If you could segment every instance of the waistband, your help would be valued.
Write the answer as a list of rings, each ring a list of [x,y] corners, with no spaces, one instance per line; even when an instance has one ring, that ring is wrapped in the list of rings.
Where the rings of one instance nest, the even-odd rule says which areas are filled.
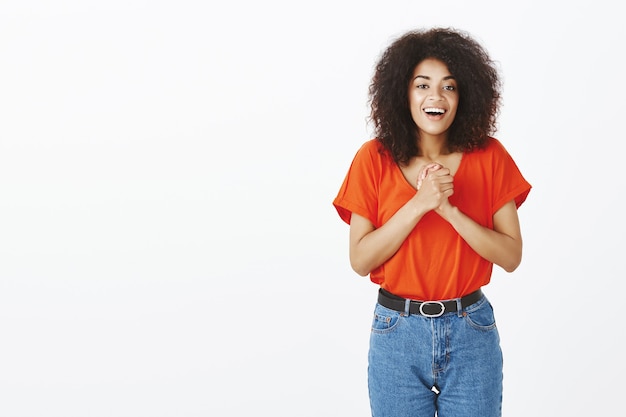
[[[380,287],[378,298],[378,303],[383,306],[390,309],[401,312],[406,312],[408,302],[408,309],[410,314],[419,315],[427,317],[438,317],[449,312],[457,312],[459,303],[456,301],[460,300],[461,308],[465,308],[470,305],[478,301],[482,298],[483,294],[481,288],[459,299],[455,299],[442,301],[422,301],[406,299],[395,295]]]

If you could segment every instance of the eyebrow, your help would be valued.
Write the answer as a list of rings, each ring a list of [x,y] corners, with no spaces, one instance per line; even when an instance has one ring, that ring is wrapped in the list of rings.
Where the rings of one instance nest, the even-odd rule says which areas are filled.
[[[424,75],[416,75],[413,80],[415,80],[419,78],[422,78],[430,81],[431,77]],[[455,77],[451,75],[447,76],[442,79],[445,80],[455,79]]]

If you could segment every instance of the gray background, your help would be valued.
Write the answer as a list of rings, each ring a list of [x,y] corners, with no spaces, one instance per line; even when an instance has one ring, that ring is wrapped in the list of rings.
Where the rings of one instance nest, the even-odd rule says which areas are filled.
[[[330,205],[357,149],[372,134],[366,123],[366,95],[375,60],[392,39],[406,30],[424,26],[451,26],[471,32],[499,64],[504,80],[504,104],[497,134],[534,188],[520,212],[525,242],[524,263],[511,275],[497,268],[486,291],[496,310],[505,357],[505,417],[617,415],[622,408],[617,376],[624,375],[621,308],[624,268],[623,162],[624,24],[616,2],[408,1],[223,2],[185,1],[1,1],[0,6],[0,415],[4,417],[195,416],[367,416],[366,353],[376,287],[350,270],[347,251],[348,230]]]

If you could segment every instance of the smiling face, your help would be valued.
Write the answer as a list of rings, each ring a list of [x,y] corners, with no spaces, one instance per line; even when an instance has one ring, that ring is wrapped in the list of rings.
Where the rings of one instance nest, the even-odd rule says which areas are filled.
[[[459,102],[459,97],[456,80],[450,73],[446,65],[440,60],[429,58],[420,62],[415,68],[409,87],[409,104],[412,117],[418,128],[420,139],[429,136],[447,139],[447,132],[454,120]]]

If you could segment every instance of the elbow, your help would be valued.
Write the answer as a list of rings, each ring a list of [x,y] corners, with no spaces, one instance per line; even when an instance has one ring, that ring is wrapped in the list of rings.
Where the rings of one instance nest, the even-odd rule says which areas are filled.
[[[507,273],[511,273],[515,271],[521,263],[521,252],[519,255],[515,257],[510,259],[506,262],[500,265]]]
[[[499,264],[507,273],[511,273],[515,271],[521,263],[523,250],[522,249],[522,244],[521,239],[513,242],[516,243],[511,246],[506,250],[503,251]]]
[[[358,275],[365,277],[366,276],[371,272],[372,268],[363,260],[356,256],[352,255],[350,257],[350,263],[351,267],[355,273],[356,272]]]
[[[370,269],[363,265],[353,261],[351,261],[351,266],[354,272],[363,277],[367,276],[371,271]]]
[[[350,248],[349,256],[351,268],[359,275],[365,277],[370,273],[373,268],[371,266],[367,261],[366,257],[355,247]]]

